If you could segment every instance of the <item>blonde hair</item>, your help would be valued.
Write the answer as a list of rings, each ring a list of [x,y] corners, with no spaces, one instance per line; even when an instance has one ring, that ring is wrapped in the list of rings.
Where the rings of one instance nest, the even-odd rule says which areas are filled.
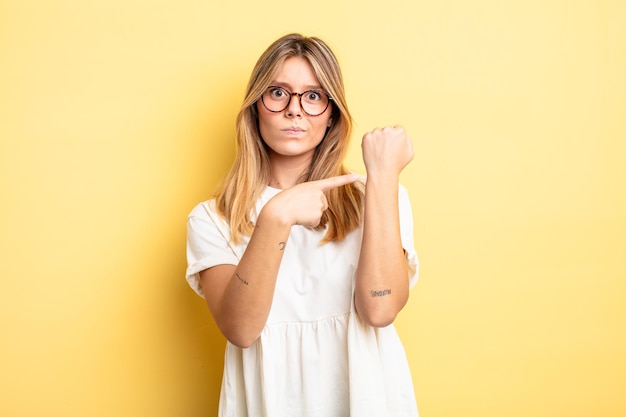
[[[230,224],[231,242],[240,243],[243,235],[251,235],[254,227],[251,217],[257,201],[270,180],[270,166],[267,148],[259,132],[257,102],[287,58],[297,56],[307,60],[322,87],[331,97],[332,114],[331,123],[324,138],[315,151],[310,167],[299,180],[303,182],[317,180],[348,173],[343,164],[352,129],[352,121],[346,102],[342,75],[336,58],[328,46],[321,40],[315,37],[305,37],[299,34],[289,34],[277,40],[265,50],[254,67],[246,91],[246,95],[236,121],[236,153],[234,163],[215,196],[217,212]],[[328,228],[322,242],[340,241],[361,223],[363,202],[363,190],[356,184],[350,184],[327,191],[328,208],[323,214],[317,230]]]

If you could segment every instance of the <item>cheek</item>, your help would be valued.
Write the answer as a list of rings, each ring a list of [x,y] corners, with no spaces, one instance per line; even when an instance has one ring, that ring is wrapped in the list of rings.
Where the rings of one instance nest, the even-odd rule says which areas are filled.
[[[323,135],[325,135],[327,131],[328,131],[332,124],[332,119],[331,117],[327,117],[322,120],[320,120],[316,127],[316,130],[324,132],[323,133]]]
[[[271,125],[271,114],[269,117],[266,113],[265,115],[264,109],[260,108],[259,109],[259,104],[257,104],[257,123],[260,135],[263,137],[267,132],[268,127]]]

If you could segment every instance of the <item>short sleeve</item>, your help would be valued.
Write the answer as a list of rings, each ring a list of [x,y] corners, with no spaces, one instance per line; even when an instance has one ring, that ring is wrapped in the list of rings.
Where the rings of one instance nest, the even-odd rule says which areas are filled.
[[[198,204],[190,213],[187,220],[187,247],[186,251],[187,261],[186,279],[193,290],[200,296],[204,297],[199,278],[199,272],[214,266],[224,264],[238,264],[239,258],[235,250],[229,245],[230,235],[228,225],[225,220],[218,216],[214,209],[214,204],[212,200]]]
[[[399,216],[400,220],[401,240],[402,244],[410,271],[409,280],[410,287],[414,286],[418,279],[418,274],[419,262],[415,248],[412,210],[407,190],[404,186],[400,185],[399,187],[398,196]]]

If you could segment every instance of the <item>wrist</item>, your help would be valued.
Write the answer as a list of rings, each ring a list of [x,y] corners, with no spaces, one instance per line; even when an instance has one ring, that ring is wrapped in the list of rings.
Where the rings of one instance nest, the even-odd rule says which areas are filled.
[[[375,173],[367,173],[366,186],[386,187],[397,186],[399,183],[399,174],[391,172],[385,171],[379,171]]]
[[[270,200],[263,208],[259,214],[257,221],[257,224],[262,224],[266,227],[270,227],[278,229],[290,229],[294,222],[288,215],[281,205]]]

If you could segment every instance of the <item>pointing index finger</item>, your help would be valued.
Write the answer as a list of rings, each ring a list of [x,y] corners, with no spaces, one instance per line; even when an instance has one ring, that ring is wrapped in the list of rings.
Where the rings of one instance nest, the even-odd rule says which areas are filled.
[[[358,176],[354,174],[346,174],[344,175],[336,176],[316,181],[315,182],[323,191],[327,191],[331,189],[335,188],[355,182],[358,178]]]

